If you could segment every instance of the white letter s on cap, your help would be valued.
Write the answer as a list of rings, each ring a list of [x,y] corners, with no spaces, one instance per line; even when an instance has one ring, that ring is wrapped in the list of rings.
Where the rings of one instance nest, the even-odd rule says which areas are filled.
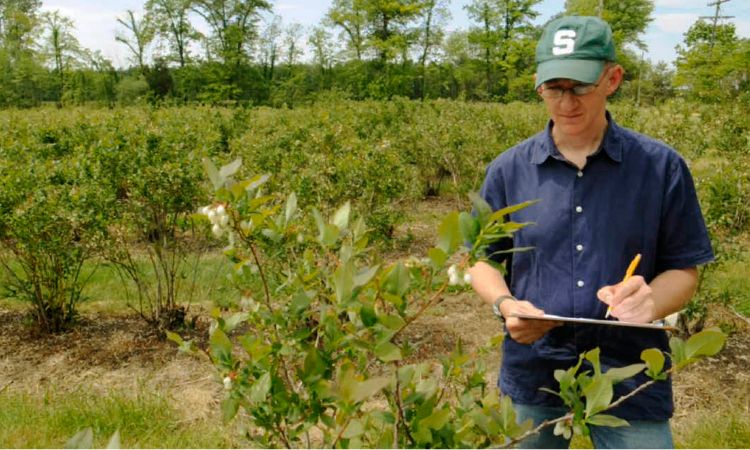
[[[558,56],[565,55],[573,53],[575,44],[576,30],[560,30],[555,33],[553,42],[554,46],[552,50],[553,55]]]

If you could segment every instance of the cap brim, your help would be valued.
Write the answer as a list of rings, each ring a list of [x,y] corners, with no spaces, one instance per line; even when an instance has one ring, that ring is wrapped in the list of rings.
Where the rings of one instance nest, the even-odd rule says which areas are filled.
[[[555,79],[569,79],[585,83],[595,83],[600,77],[606,62],[602,60],[559,59],[555,59],[538,64],[537,68],[535,89],[543,83]]]

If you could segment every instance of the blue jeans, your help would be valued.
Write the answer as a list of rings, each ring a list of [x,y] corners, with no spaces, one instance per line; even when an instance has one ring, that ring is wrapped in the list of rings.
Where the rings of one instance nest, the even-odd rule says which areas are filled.
[[[599,449],[626,448],[638,448],[649,449],[674,448],[669,421],[651,421],[629,420],[630,426],[614,427],[590,426],[591,438],[595,448]],[[552,407],[532,405],[525,405],[514,403],[518,422],[520,423],[529,419],[533,420],[535,427],[545,420],[555,419],[564,415],[569,411],[564,407]],[[517,448],[569,448],[570,441],[553,434],[554,426],[549,426],[542,430],[539,434],[530,436],[519,443]]]

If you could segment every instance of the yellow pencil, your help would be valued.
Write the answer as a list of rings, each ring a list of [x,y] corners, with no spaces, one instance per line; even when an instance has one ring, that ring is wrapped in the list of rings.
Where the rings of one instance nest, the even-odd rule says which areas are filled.
[[[641,259],[641,255],[642,254],[638,253],[631,262],[627,269],[624,277],[621,284],[627,281],[634,273]],[[611,306],[609,306],[605,315],[605,318],[609,318],[611,311]]]

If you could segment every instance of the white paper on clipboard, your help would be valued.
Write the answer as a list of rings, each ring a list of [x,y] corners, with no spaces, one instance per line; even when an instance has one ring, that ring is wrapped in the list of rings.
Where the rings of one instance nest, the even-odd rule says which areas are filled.
[[[523,319],[557,321],[567,323],[594,324],[612,326],[619,326],[639,328],[653,329],[669,331],[676,331],[676,328],[658,323],[643,323],[627,322],[616,320],[608,320],[584,318],[578,318],[561,316],[548,314],[540,315],[535,315],[519,313],[515,313],[510,316]]]

